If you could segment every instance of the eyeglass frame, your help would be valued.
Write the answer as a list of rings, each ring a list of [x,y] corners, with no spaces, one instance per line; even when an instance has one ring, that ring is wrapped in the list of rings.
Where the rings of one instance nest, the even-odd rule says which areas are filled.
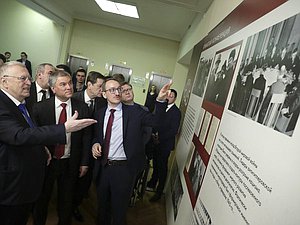
[[[11,77],[16,78],[21,81],[24,82],[28,81],[29,79],[30,83],[32,81],[32,77],[28,76],[19,76],[7,75],[3,75],[3,77]]]
[[[116,91],[118,91],[118,93],[122,93],[122,88],[120,87],[116,88],[115,87],[105,90],[104,91],[104,92],[109,91],[111,95],[112,94],[116,94]]]

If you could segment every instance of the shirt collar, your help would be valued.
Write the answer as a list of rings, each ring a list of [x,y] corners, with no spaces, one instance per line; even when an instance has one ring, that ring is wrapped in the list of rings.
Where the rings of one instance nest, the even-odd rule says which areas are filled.
[[[16,106],[21,105],[19,104],[25,103],[25,100],[24,100],[21,102],[19,101],[14,97],[6,91],[3,89],[1,89],[7,96],[8,97],[13,101]]]
[[[71,105],[71,99],[69,99],[65,102],[60,101],[55,95],[55,108],[56,108],[60,107],[61,103],[66,103],[68,107],[69,106]]]
[[[176,103],[173,103],[168,105],[167,106],[166,112],[167,111]]]
[[[107,111],[108,110],[109,111],[111,109],[115,109],[117,111],[121,111],[122,109],[122,103],[120,103],[114,108],[113,108],[108,105]]]
[[[37,93],[40,93],[41,90],[45,90],[47,92],[50,90],[41,88],[41,86],[36,82],[35,81],[36,89]]]
[[[86,89],[84,92],[84,99],[85,103],[89,103],[91,101],[89,100],[93,100],[88,96],[87,91]]]

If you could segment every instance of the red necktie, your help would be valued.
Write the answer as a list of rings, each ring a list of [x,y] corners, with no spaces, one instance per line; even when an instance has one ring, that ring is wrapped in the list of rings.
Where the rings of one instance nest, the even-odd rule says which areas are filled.
[[[67,104],[65,103],[61,103],[62,110],[59,118],[58,124],[64,124],[66,121],[67,117],[66,108]],[[57,159],[60,159],[64,154],[65,149],[65,145],[63,144],[59,145],[58,144],[55,148],[55,154],[54,154]]]
[[[114,112],[117,110],[113,109],[110,109],[110,114],[107,125],[105,135],[105,147],[104,160],[104,164],[106,164],[108,158],[110,143],[112,127],[113,122],[114,118]]]

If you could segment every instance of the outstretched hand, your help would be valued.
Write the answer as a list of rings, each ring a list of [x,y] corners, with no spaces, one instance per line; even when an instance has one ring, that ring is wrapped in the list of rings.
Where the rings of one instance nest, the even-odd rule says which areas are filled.
[[[95,123],[97,123],[97,121],[93,119],[77,119],[78,117],[78,113],[79,112],[75,111],[74,115],[65,122],[65,128],[67,133],[72,132],[74,132],[82,129],[91,125]]]
[[[170,88],[172,84],[172,80],[170,80],[170,82],[164,85],[161,89],[158,95],[157,100],[160,101],[165,101],[167,97],[168,96],[169,96],[171,92],[170,89]]]

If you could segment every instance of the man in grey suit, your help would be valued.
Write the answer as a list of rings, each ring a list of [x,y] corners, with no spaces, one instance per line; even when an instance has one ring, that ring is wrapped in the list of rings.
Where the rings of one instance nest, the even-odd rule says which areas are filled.
[[[42,189],[48,155],[43,146],[50,144],[62,144],[66,143],[66,133],[75,132],[95,122],[91,119],[76,120],[78,114],[77,112],[63,124],[37,127],[31,117],[31,112],[27,110],[24,104],[25,98],[29,96],[31,83],[31,78],[24,64],[17,62],[10,62],[3,65],[0,69],[0,167],[0,220],[2,225],[9,225],[13,224],[26,225],[30,212]]]

